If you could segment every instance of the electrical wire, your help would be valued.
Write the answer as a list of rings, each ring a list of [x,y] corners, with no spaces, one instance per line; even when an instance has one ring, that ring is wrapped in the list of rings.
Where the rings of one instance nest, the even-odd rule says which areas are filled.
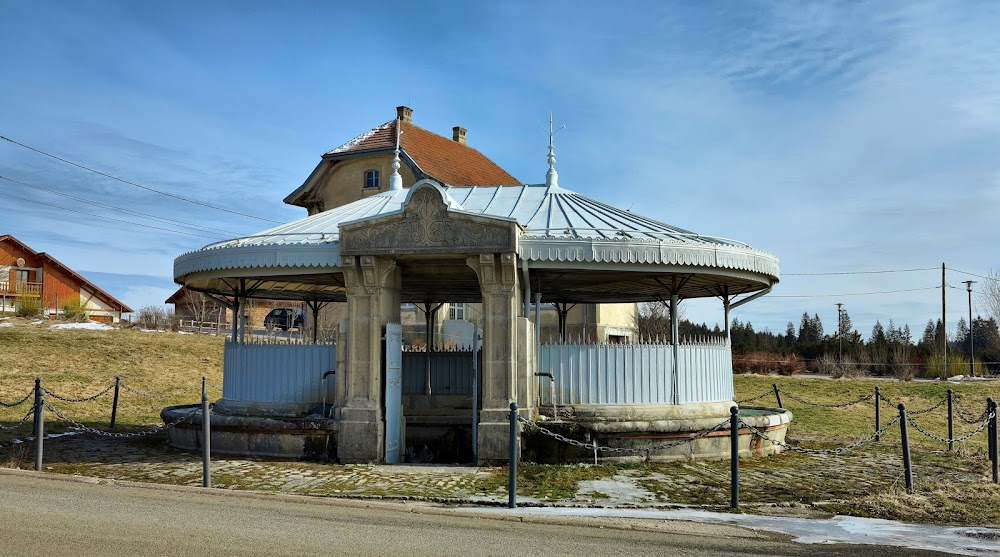
[[[962,274],[973,276],[987,280],[994,281],[1000,281],[1000,278],[996,277],[986,276],[978,274],[960,270],[951,268],[946,268],[948,270]]]
[[[782,276],[822,276],[845,275],[879,274],[912,272],[938,270],[937,266],[927,268],[896,269],[886,270],[862,271],[828,272],[804,273],[782,273]]]
[[[138,216],[152,219],[169,224],[175,224],[228,234],[235,236],[241,235],[236,232],[206,226],[158,216],[129,209],[86,199],[55,190],[17,180],[1,175],[0,180],[3,180],[49,193],[84,203],[104,208],[118,211]]]
[[[104,177],[138,188],[189,203],[225,212],[241,216],[272,223],[280,224],[282,222],[236,211],[159,190],[132,182],[94,169],[65,159],[11,139],[7,137],[0,135],[0,139],[42,155]]]
[[[217,237],[165,228],[106,216],[87,212],[57,205],[10,195],[4,195],[2,199],[12,199],[40,205],[65,211],[121,223],[174,233],[211,239],[217,239]]]
[[[806,298],[829,297],[860,296],[899,293],[921,291],[940,289],[940,286],[935,286],[933,287],[908,289],[881,291],[853,293],[829,294],[797,295],[776,295],[772,294],[766,297],[771,298]]]

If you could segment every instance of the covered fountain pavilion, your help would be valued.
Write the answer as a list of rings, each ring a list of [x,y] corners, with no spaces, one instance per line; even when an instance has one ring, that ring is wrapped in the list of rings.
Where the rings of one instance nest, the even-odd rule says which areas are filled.
[[[434,413],[471,431],[474,460],[481,464],[507,461],[509,403],[516,402],[523,418],[571,422],[614,446],[690,434],[725,420],[733,403],[732,361],[728,337],[729,310],[767,293],[780,278],[777,258],[740,242],[696,234],[600,202],[560,187],[551,167],[547,184],[497,187],[451,187],[425,179],[404,190],[396,180],[390,190],[250,236],[212,244],[175,259],[175,282],[230,302],[237,315],[246,298],[302,300],[316,313],[327,302],[347,302],[347,318],[340,323],[335,346],[322,343],[284,346],[251,345],[237,328],[226,346],[223,393],[212,419],[238,437],[240,420],[251,420],[252,435],[266,435],[267,423],[286,433],[321,434],[339,462],[399,462],[406,445],[408,413]],[[398,323],[401,303],[469,302],[482,304],[482,364],[466,370],[472,391],[458,391],[454,400],[400,396]],[[612,303],[659,301],[669,306],[673,333],[670,343],[626,346],[537,342],[538,304]],[[724,337],[682,343],[677,332],[678,306],[684,299],[718,297],[727,329]],[[232,450],[268,454],[294,454],[303,444],[244,440]],[[766,417],[757,425],[783,436],[788,416]],[[708,444],[683,457],[720,452]],[[184,446],[184,432],[172,432],[171,439]],[[225,443],[213,437],[212,448],[225,450]]]

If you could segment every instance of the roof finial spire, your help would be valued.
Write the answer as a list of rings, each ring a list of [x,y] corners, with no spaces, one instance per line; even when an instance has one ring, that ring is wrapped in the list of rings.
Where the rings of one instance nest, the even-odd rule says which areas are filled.
[[[548,131],[549,137],[549,144],[548,161],[549,167],[546,176],[546,186],[551,187],[558,187],[558,173],[555,168],[555,164],[556,160],[554,144],[554,137],[557,132],[565,128],[565,124],[558,129],[553,130],[553,121],[552,114],[550,111],[549,122],[548,121],[549,127]]]
[[[402,178],[399,173],[400,163],[400,137],[402,133],[401,126],[402,120],[397,118],[396,127],[396,141],[392,166],[393,172],[390,177],[389,189],[397,191],[403,189],[402,182]]]

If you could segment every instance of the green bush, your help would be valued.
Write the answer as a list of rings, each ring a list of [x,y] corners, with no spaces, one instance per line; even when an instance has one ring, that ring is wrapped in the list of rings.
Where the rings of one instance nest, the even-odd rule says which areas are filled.
[[[40,298],[36,297],[20,297],[15,303],[15,315],[18,317],[37,317],[41,315],[42,304]]]
[[[77,299],[68,301],[62,306],[63,313],[63,317],[65,320],[76,321],[81,321],[86,320],[88,316],[86,311],[78,298]]]

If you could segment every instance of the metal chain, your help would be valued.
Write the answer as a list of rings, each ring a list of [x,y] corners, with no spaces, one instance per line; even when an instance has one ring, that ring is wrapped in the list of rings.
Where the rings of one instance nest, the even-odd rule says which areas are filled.
[[[987,417],[980,425],[980,426],[970,433],[960,438],[950,439],[940,437],[926,430],[922,427],[911,417],[907,415],[907,422],[924,435],[932,439],[942,443],[959,443],[967,441],[967,440],[980,432],[988,425],[994,414],[991,412]]]
[[[641,454],[653,451],[669,449],[678,446],[695,441],[723,428],[729,425],[728,419],[707,430],[701,432],[696,435],[663,445],[649,445],[645,447],[638,448],[615,447],[597,446],[597,450],[601,452],[623,454]],[[594,450],[595,446],[593,442],[587,443],[568,438],[560,434],[551,431],[539,425],[535,422],[531,421],[519,416],[518,420],[542,433],[555,439],[583,449]]]
[[[867,438],[863,439],[851,444],[832,449],[808,449],[772,439],[742,419],[740,421],[743,426],[746,426],[756,436],[775,445],[797,452],[813,456],[837,455],[842,454],[861,447],[874,441],[897,423],[901,419],[897,415],[890,423]]]
[[[826,408],[837,408],[853,406],[862,402],[868,401],[874,398],[874,394],[863,397],[854,401],[840,404],[827,404],[817,403],[805,400],[783,390],[779,389],[779,392],[798,402],[809,405]]]
[[[891,405],[897,405],[893,401],[884,395],[883,395],[880,390],[879,394],[879,398],[883,401]]]
[[[46,401],[44,406],[51,411],[62,420],[69,423],[75,428],[82,431],[102,436],[116,438],[135,438],[148,436],[157,433],[170,426],[177,425],[192,418],[197,412],[191,412],[186,416],[174,422],[159,424],[148,430],[139,432],[109,432],[101,430],[88,426],[76,421],[62,413]]]
[[[773,394],[773,390],[769,390],[755,397],[747,399],[740,400],[736,400],[737,404],[742,404],[755,401],[765,397]]]
[[[968,418],[961,410],[958,405],[960,399],[956,399],[953,408],[955,412],[961,420],[969,424],[976,424],[981,422],[986,417],[988,413],[988,409],[983,412],[980,416],[974,419]]]
[[[30,390],[25,396],[16,402],[12,403],[7,403],[0,401],[0,406],[10,408],[16,407],[22,404],[30,398],[31,398],[34,393],[34,389]]]
[[[35,408],[32,406],[25,415],[20,421],[20,422],[12,426],[4,426],[0,425],[0,430],[4,430],[8,431],[16,429],[20,427],[25,424],[28,420],[34,413]]]
[[[94,400],[108,393],[111,389],[115,388],[113,383],[102,391],[92,396],[80,398],[69,398],[46,389],[44,391],[45,395],[50,396],[56,399],[69,403],[79,403]]]
[[[922,410],[916,411],[907,411],[907,415],[918,415],[927,413],[939,407],[943,404],[947,402],[947,396],[940,401],[936,404],[928,408]]]
[[[171,398],[198,391],[200,391],[200,386],[180,392],[169,394],[164,394],[160,395],[146,392],[133,388],[122,382],[122,387],[126,390],[138,395],[155,399],[162,399]]]

